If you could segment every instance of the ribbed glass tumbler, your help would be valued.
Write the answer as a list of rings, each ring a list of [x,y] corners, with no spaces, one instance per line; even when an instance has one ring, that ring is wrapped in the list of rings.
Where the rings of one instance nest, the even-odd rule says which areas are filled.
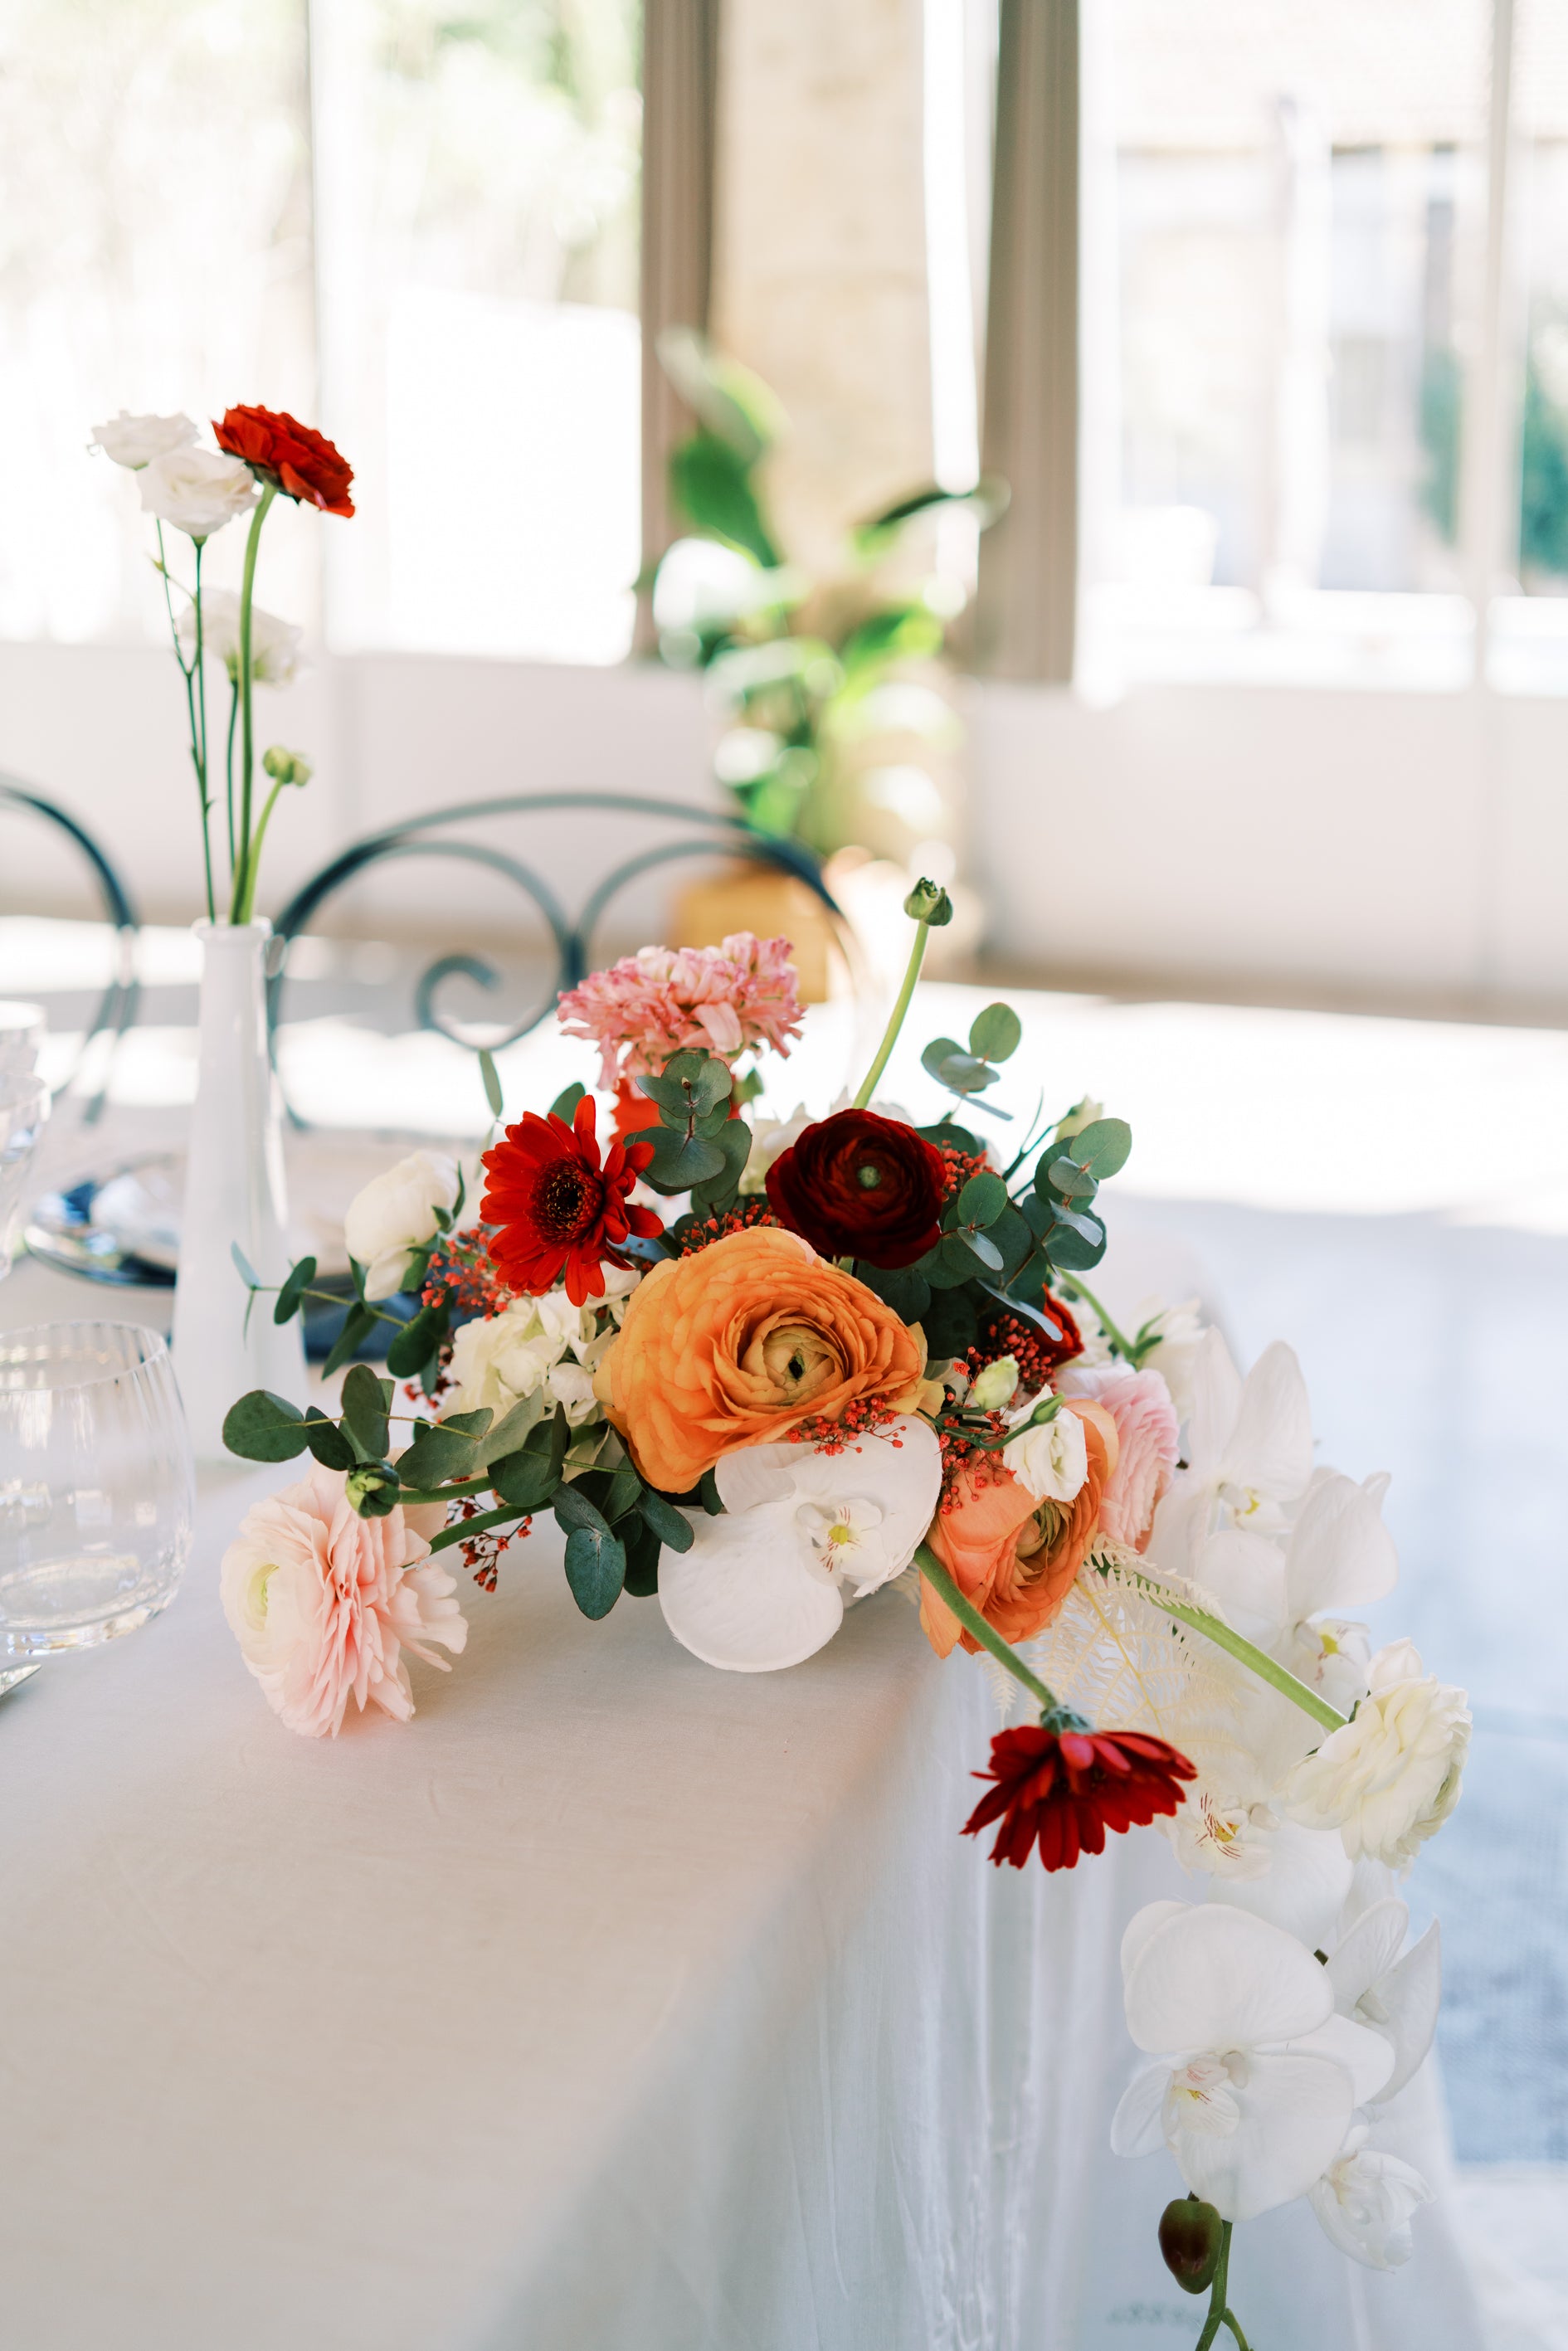
[[[194,1484],[191,1446],[167,1344],[158,1333],[136,1324],[78,1321],[0,1331],[0,1685],[8,1668],[47,1652],[99,1645],[141,1626],[173,1597],[189,1554],[193,1526]]]

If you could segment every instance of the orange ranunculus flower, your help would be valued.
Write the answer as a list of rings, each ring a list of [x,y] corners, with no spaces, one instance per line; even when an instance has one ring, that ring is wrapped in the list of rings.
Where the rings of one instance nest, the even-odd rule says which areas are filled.
[[[807,1418],[838,1421],[857,1400],[902,1412],[915,1409],[925,1372],[925,1341],[860,1281],[821,1258],[797,1234],[761,1226],[733,1234],[690,1256],[655,1266],[631,1296],[621,1332],[596,1375],[595,1390],[645,1480],[664,1491],[684,1492],[728,1452],[760,1442],[779,1440]]]
[[[1000,1461],[988,1461],[978,1474],[967,1468],[957,1474],[950,1504],[938,1511],[925,1540],[968,1600],[1009,1642],[1017,1645],[1043,1630],[1058,1614],[1081,1566],[1098,1522],[1102,1496],[1116,1465],[1118,1440],[1114,1421],[1104,1409],[1082,1398],[1064,1402],[1083,1422],[1089,1471],[1078,1494],[1068,1503],[1039,1502]],[[934,1649],[945,1657],[957,1641],[973,1653],[979,1645],[958,1623],[939,1594],[921,1579],[921,1623]]]

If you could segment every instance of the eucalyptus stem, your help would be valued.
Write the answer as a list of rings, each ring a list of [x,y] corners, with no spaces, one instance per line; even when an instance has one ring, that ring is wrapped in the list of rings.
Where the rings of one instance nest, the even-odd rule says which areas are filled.
[[[1027,1689],[1043,1709],[1054,1709],[1059,1703],[1053,1692],[1029,1669],[1011,1645],[1007,1642],[965,1596],[951,1575],[925,1542],[915,1552],[915,1564],[972,1636]]]
[[[1287,1669],[1211,1613],[1180,1601],[1155,1579],[1126,1570],[1122,1571],[1156,1607],[1205,1636],[1228,1653],[1329,1731],[1344,1727],[1347,1719]]]
[[[276,483],[265,483],[261,496],[253,513],[245,555],[239,612],[239,673],[241,701],[241,800],[237,866],[231,905],[231,922],[238,925],[250,921],[255,894],[256,871],[251,835],[251,817],[254,774],[254,748],[252,630],[255,576],[261,528],[277,492]]]

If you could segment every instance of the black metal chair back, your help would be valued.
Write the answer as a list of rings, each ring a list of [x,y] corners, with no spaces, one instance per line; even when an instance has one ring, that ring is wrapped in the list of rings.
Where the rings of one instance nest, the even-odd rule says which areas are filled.
[[[136,1019],[140,992],[135,949],[140,919],[127,888],[105,852],[83,824],[68,810],[37,792],[18,778],[0,774],[0,810],[10,809],[39,819],[62,833],[89,866],[103,904],[106,919],[115,932],[111,977],[100,998],[75,1064],[55,1092],[57,1097],[71,1085],[99,1038],[107,1034],[117,1043]],[[106,1058],[103,1078],[84,1113],[86,1123],[94,1123],[101,1113],[106,1097],[110,1057]]]

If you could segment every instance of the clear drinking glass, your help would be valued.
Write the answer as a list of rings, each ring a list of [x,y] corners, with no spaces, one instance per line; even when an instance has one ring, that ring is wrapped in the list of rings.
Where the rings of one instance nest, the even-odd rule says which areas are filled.
[[[162,1335],[139,1324],[76,1321],[0,1332],[0,1685],[7,1667],[53,1650],[95,1646],[138,1628],[172,1599],[189,1555],[193,1533],[194,1482],[191,1447],[168,1348]]]
[[[0,1079],[28,1073],[34,1069],[46,1035],[46,1014],[39,1005],[0,998]]]
[[[0,1068],[0,1280],[10,1272],[13,1259],[16,1227],[29,1165],[49,1113],[50,1100],[47,1088],[36,1073],[28,1071],[7,1072]]]

